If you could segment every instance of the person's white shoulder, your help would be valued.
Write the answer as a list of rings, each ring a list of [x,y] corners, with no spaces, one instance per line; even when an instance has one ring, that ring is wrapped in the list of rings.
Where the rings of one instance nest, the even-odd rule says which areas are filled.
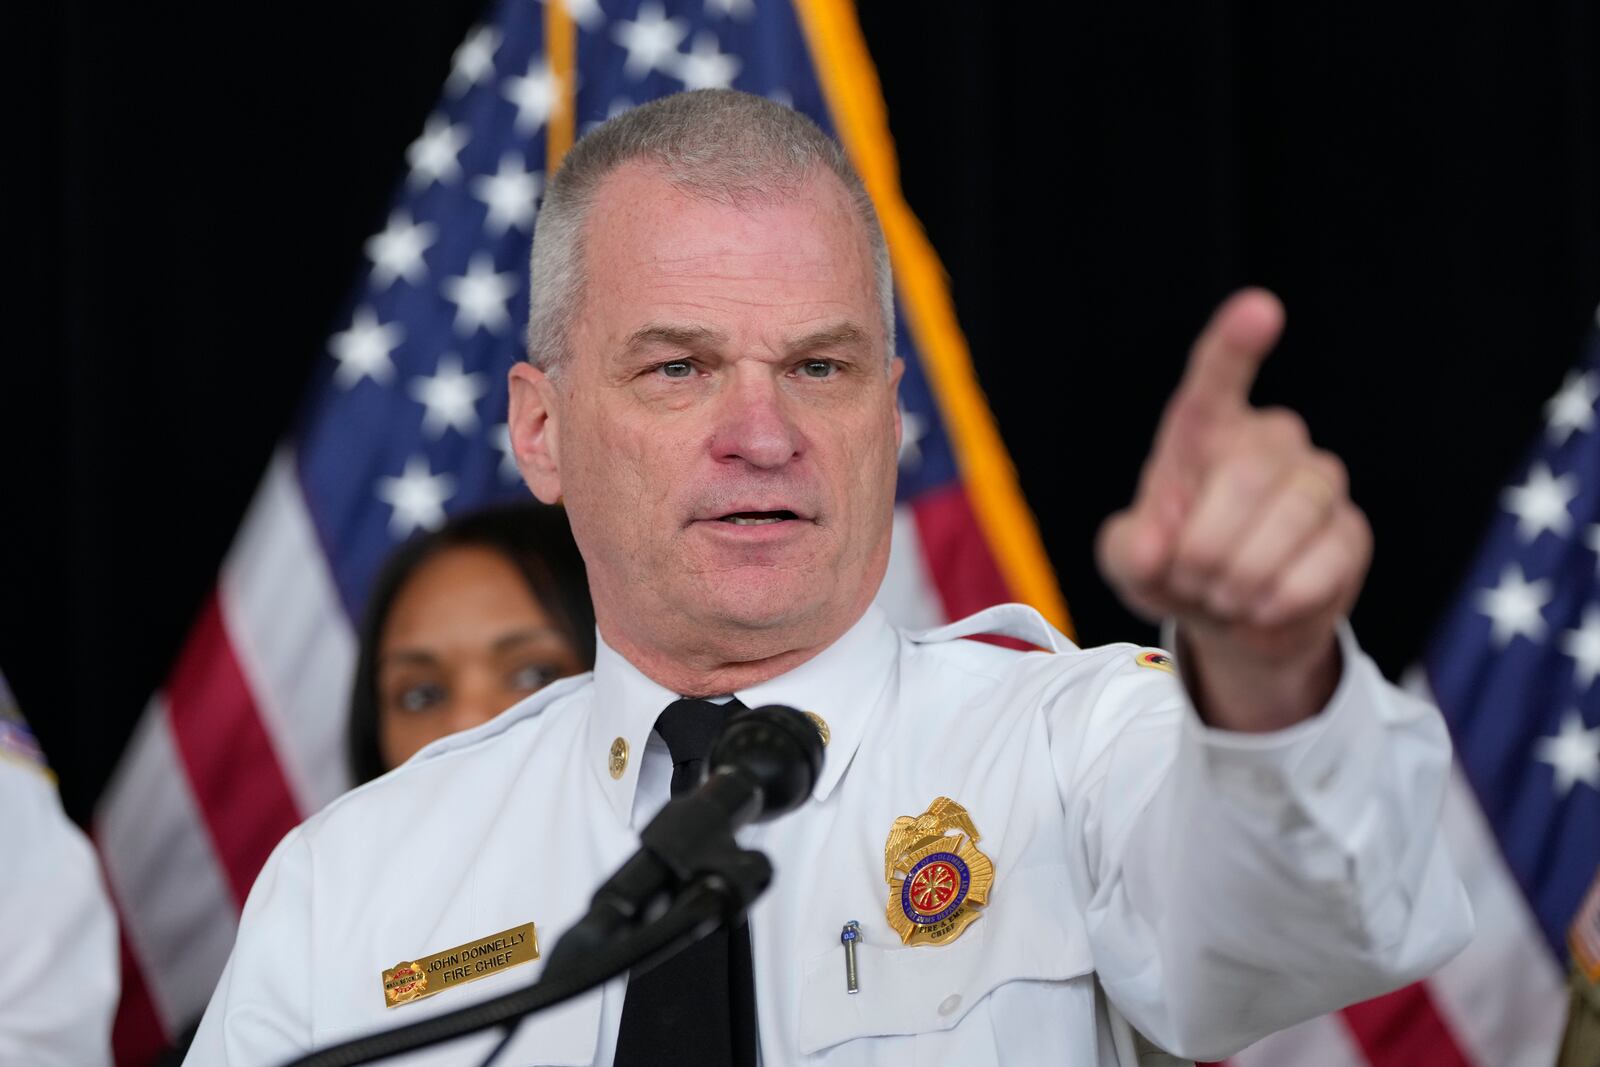
[[[1052,625],[1033,607],[1017,603],[1006,603],[989,607],[957,620],[934,627],[905,631],[907,640],[920,645],[947,645],[969,637],[983,636],[1004,637],[1050,652],[1076,651],[1078,646]],[[985,647],[996,650],[999,646],[986,646],[964,643],[954,648]],[[998,656],[996,662],[1010,657]]]
[[[520,731],[536,730],[540,724],[559,711],[558,704],[587,687],[594,680],[592,671],[560,678],[532,694],[488,721],[475,727],[449,734],[426,745],[390,774],[395,774],[409,767],[456,752],[485,746],[504,736]]]
[[[588,672],[561,679],[534,693],[489,721],[431,742],[394,769],[339,796],[291,833],[304,835],[313,840],[343,825],[370,825],[370,812],[392,806],[395,794],[415,794],[432,777],[453,772],[459,761],[494,760],[508,747],[536,745],[539,734],[563,709],[563,705],[592,682],[593,674]]]
[[[1186,700],[1171,653],[1157,647],[1120,643],[1083,648],[1047,621],[1036,608],[1007,602],[937,627],[906,632],[903,637],[923,655],[914,662],[925,669],[956,672],[987,681],[1010,702],[1041,708],[1058,720],[1064,710],[1072,733],[1080,738],[1091,726],[1111,735],[1128,723],[1131,709],[1169,719],[1180,712]],[[1006,645],[967,638],[1006,638]]]
[[[520,749],[536,744],[541,731],[562,711],[562,705],[592,682],[591,672],[563,678],[536,692],[489,721],[431,742],[396,768],[337,797],[290,832],[279,845],[279,852],[294,839],[301,839],[309,846],[322,847],[327,836],[345,833],[363,834],[386,822],[403,830],[403,820],[384,819],[380,813],[394,811],[400,797],[424,794],[433,778],[454,773],[461,762],[495,761],[513,747]],[[277,859],[276,851],[258,876],[259,883]]]
[[[110,1033],[120,983],[115,919],[92,846],[62,809],[54,780],[42,762],[0,740],[0,865],[0,958],[6,961],[10,987],[0,1002],[0,1063],[72,1067],[111,1063]]]
[[[311,943],[314,902],[323,895],[353,892],[365,884],[364,871],[418,832],[417,813],[433,807],[433,799],[447,794],[462,775],[509,773],[538,743],[541,736],[593,679],[584,674],[556,681],[483,725],[435,741],[393,770],[340,796],[286,835],[264,865],[247,898],[233,950],[184,1063],[202,1065],[277,1062],[309,1050],[314,1043],[310,984],[281,981],[315,955]]]

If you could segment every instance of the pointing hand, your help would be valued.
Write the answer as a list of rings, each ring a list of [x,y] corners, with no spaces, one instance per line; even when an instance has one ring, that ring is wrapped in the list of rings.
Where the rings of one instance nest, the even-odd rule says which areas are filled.
[[[1345,468],[1335,456],[1312,446],[1304,421],[1286,409],[1253,409],[1248,396],[1260,366],[1282,332],[1284,312],[1278,299],[1263,289],[1246,289],[1224,302],[1195,343],[1183,378],[1166,408],[1132,505],[1108,519],[1099,533],[1098,552],[1102,573],[1130,607],[1147,617],[1177,620],[1186,678],[1204,716],[1215,725],[1244,730],[1276,729],[1315,713],[1330,697],[1340,671],[1334,630],[1359,593],[1371,557],[1372,537],[1366,519],[1349,498]]]

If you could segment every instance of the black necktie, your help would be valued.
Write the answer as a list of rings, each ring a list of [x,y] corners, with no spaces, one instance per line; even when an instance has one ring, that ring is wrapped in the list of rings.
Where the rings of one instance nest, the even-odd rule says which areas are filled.
[[[643,974],[629,977],[614,1064],[623,1067],[754,1067],[756,1045],[754,988],[748,924],[741,920],[736,929],[721,928]],[[711,748],[727,717],[744,706],[736,700],[720,706],[704,700],[682,699],[670,704],[657,719],[656,731],[668,745],[673,763],[671,794],[677,797],[698,785]]]

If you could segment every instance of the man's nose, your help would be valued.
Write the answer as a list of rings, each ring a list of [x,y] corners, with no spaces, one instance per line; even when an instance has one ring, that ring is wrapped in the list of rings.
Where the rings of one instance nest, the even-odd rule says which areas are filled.
[[[768,365],[751,361],[736,367],[720,400],[712,445],[713,455],[720,460],[740,459],[758,468],[770,469],[783,466],[799,455],[800,437],[776,372]]]

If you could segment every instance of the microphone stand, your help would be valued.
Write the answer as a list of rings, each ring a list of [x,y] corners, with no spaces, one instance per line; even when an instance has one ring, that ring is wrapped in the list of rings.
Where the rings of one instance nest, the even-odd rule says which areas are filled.
[[[769,886],[773,869],[763,853],[738,847],[731,830],[760,809],[761,793],[731,773],[711,780],[697,793],[668,806],[640,835],[644,848],[595,893],[589,914],[562,937],[549,956],[538,982],[473,1005],[315,1051],[293,1061],[286,1067],[349,1067],[423,1048],[490,1027],[507,1026],[509,1031],[484,1064],[498,1057],[523,1017],[567,1001],[628,970],[641,971],[668,958],[726,922],[730,924]]]

